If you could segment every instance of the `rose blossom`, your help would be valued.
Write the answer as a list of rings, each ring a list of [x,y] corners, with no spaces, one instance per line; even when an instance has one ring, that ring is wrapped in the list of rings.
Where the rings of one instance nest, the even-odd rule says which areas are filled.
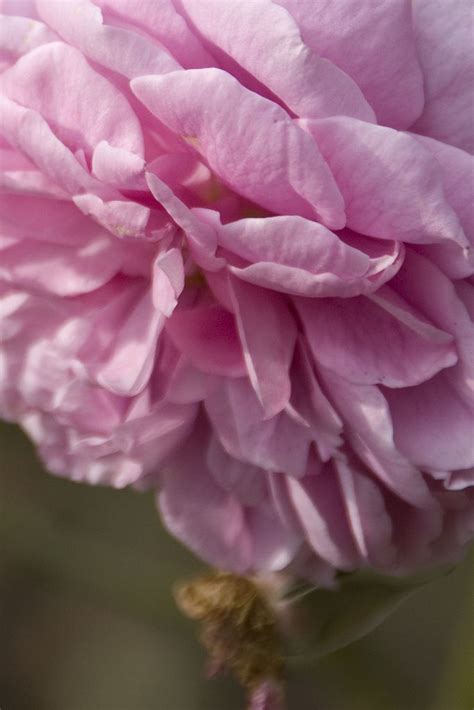
[[[344,0],[36,0],[2,0],[1,96],[2,172],[0,285],[2,329],[0,406],[3,417],[17,422],[31,435],[49,471],[88,483],[157,488],[160,511],[168,528],[211,564],[240,573],[287,570],[329,584],[335,571],[371,567],[396,574],[453,557],[473,535],[473,304],[469,245],[474,233],[472,208],[473,85],[470,0],[381,0],[375,4]]]

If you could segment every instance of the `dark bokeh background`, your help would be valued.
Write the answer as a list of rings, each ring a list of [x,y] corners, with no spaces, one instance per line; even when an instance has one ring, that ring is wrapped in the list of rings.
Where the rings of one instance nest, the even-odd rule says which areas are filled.
[[[204,656],[195,639],[196,629],[176,611],[172,597],[172,584],[199,571],[201,565],[162,529],[150,495],[90,488],[60,480],[43,473],[27,438],[13,426],[0,425],[0,710],[240,710],[244,704],[239,690],[227,678],[206,682],[202,678]],[[289,710],[471,710],[474,706],[473,674],[474,664],[474,559],[472,554],[452,573],[420,589],[377,629],[363,639],[309,667],[290,672]]]

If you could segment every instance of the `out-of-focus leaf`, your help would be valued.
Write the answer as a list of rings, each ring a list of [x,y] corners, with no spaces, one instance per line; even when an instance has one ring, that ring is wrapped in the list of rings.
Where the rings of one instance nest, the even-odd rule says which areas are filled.
[[[441,575],[450,571],[446,567],[424,575],[405,578],[393,578],[364,573],[343,574],[336,589],[309,589],[304,592],[299,587],[294,596],[287,594],[283,616],[287,634],[287,651],[289,663],[311,662],[335,651],[359,639],[374,629],[398,608],[400,604],[418,588]]]
[[[448,708],[455,708],[461,710],[472,710],[474,706],[474,568],[472,564],[474,550],[471,550],[471,569],[470,574],[466,581],[466,585],[459,613],[458,621],[454,629],[446,665],[441,677],[434,704],[432,710],[444,710]]]

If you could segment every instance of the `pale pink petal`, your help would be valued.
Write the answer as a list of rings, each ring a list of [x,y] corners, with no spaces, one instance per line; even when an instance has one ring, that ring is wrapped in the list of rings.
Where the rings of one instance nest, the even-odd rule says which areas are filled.
[[[341,458],[335,461],[335,467],[348,520],[355,544],[361,557],[374,566],[387,567],[394,562],[395,550],[392,543],[393,525],[385,505],[385,500],[379,487],[375,482],[358,470],[353,461],[349,464]]]
[[[369,121],[374,120],[374,115],[357,84],[335,65],[311,52],[304,44],[293,18],[283,9],[268,0],[226,0],[221,6],[217,15],[215,0],[181,0],[181,4],[192,24],[205,40],[212,43],[212,49],[221,50],[221,65],[242,80],[235,70],[235,62],[281,100],[296,116],[322,118],[333,115],[347,115]],[[227,67],[226,57],[232,58],[233,62]]]
[[[67,246],[80,246],[85,244],[95,237],[105,233],[95,223],[85,217],[71,202],[54,199],[44,199],[37,197],[12,194],[3,197],[0,201],[0,216],[1,234],[15,237],[15,241],[23,239],[29,239]]]
[[[177,310],[167,323],[166,331],[175,345],[190,361],[194,366],[206,373],[234,377],[245,375],[245,366],[234,317],[232,314],[217,305],[199,306],[188,310],[182,309]]]
[[[265,414],[249,383],[244,378],[226,381],[206,399],[205,407],[217,436],[225,450],[231,455],[242,461],[258,466],[270,471],[283,471],[295,476],[303,476],[306,469],[311,433],[298,424],[284,412],[269,419],[265,419]]]
[[[0,0],[0,12],[8,16],[19,16],[38,20],[38,16],[36,10],[36,4],[35,0]]]
[[[454,364],[458,359],[451,335],[438,329],[413,315],[408,305],[402,301],[396,304],[376,294],[373,298],[359,297],[348,299],[320,299],[316,303],[301,299],[296,304],[303,320],[306,335],[315,359],[323,365],[350,382],[360,384],[383,384],[389,387],[408,387],[427,380],[443,368]]]
[[[451,281],[434,264],[424,257],[410,250],[400,273],[393,279],[392,284],[402,296],[412,303],[420,312],[438,327],[452,334],[455,338],[460,361],[460,365],[456,370],[461,369],[466,372],[466,377],[471,383],[470,390],[474,389],[474,308],[471,314],[469,308],[469,302],[472,298],[472,287],[466,282],[461,282],[464,288],[456,289]]]
[[[92,158],[92,172],[95,177],[105,183],[119,189],[142,190],[146,190],[146,183],[144,173],[145,163],[143,159],[137,155],[116,147],[111,146],[107,141],[102,141],[95,147]]]
[[[397,450],[394,440],[393,428],[388,403],[377,387],[351,384],[325,369],[319,368],[323,382],[332,401],[346,426],[346,437],[360,458],[368,467],[387,487],[409,503],[419,507],[428,507],[434,503],[421,474],[410,461]]]
[[[464,400],[454,387],[447,373],[443,372],[424,384],[409,389],[385,391],[385,395],[388,400],[394,426],[395,440],[400,451],[418,466],[426,468],[439,468],[448,470],[469,468],[474,465],[474,404]]]
[[[288,477],[287,484],[290,498],[310,545],[321,558],[337,568],[347,570],[351,569],[357,565],[359,556],[356,550],[348,524],[336,478],[330,465],[320,474],[313,476],[307,476],[301,480]]]
[[[180,403],[200,402],[218,386],[220,382],[219,377],[209,375],[194,367],[188,358],[183,355],[179,356],[178,351],[171,345],[171,341],[167,339],[161,351],[161,355],[168,348],[173,359],[172,362],[165,364],[163,381],[164,389],[163,395],[171,402]]]
[[[474,210],[472,206],[472,190],[474,183],[474,158],[466,152],[437,140],[421,136],[415,136],[434,156],[442,168],[442,179],[445,196],[457,215],[471,246],[463,246],[455,244],[435,244],[423,246],[421,250],[432,260],[449,276],[456,279],[468,277],[474,273]]]
[[[443,473],[443,478],[446,478],[445,487],[451,490],[463,490],[468,489],[474,486],[474,467],[463,470],[454,471],[447,476]]]
[[[216,481],[226,490],[237,498],[242,503],[248,506],[256,506],[263,502],[266,496],[266,473],[257,466],[242,462],[230,456],[224,449],[214,435],[210,441],[206,454],[206,462],[210,472]]]
[[[0,126],[0,131],[10,144],[19,150],[35,164],[49,178],[72,194],[96,188],[96,181],[87,173],[73,154],[54,134],[44,119],[35,111],[26,108],[0,95],[0,112],[2,119]]]
[[[247,528],[252,544],[252,568],[266,572],[278,572],[286,568],[292,561],[301,543],[301,535],[293,533],[285,526],[271,504],[267,502],[251,507],[246,509],[246,520]]]
[[[51,180],[38,170],[27,170],[6,170],[0,174],[0,193],[15,194],[36,197],[41,197],[54,198],[58,200],[66,200],[69,194],[54,184]]]
[[[184,287],[184,269],[182,255],[178,248],[172,248],[159,254],[153,265],[152,290],[152,298],[154,306],[163,313],[166,317],[170,317],[178,302],[178,298]]]
[[[239,502],[216,483],[210,475],[203,459],[202,441],[195,435],[176,454],[165,466],[162,473],[163,488],[158,498],[160,510],[165,524],[171,532],[185,542],[190,548],[216,566],[240,572],[246,571],[249,566],[251,553],[249,540],[245,530],[244,512]]]
[[[442,0],[413,0],[413,14],[417,51],[422,69],[425,89],[425,106],[422,114],[413,127],[416,132],[430,136],[473,153],[474,147],[473,114],[474,96],[474,52],[470,51],[474,27],[474,16],[471,0],[456,0],[455,6]]]
[[[139,393],[146,385],[154,365],[155,348],[159,334],[164,325],[165,316],[154,308],[150,293],[145,293],[131,311],[117,334],[113,349],[106,359],[97,364],[97,382],[114,393],[130,396]]]
[[[81,51],[84,55],[100,65],[123,75],[129,79],[146,74],[159,74],[180,69],[179,65],[166,50],[135,32],[104,24],[100,9],[89,0],[37,0],[37,7],[41,18],[67,42]]]
[[[267,417],[274,416],[284,408],[289,400],[291,388],[289,373],[296,337],[296,328],[290,312],[282,299],[277,295],[235,279],[230,282],[232,301],[239,335],[248,376]]]
[[[300,29],[303,39],[317,54],[327,58],[354,79],[375,112],[379,123],[396,128],[407,128],[421,113],[423,106],[423,78],[419,64],[413,35],[411,5],[410,0],[378,0],[374,2],[359,2],[355,0],[322,0],[315,11],[313,0],[277,0],[278,4],[283,5],[294,17]]]
[[[231,271],[241,279],[282,292],[307,296],[351,295],[369,288],[373,284],[369,278],[371,262],[366,253],[348,245],[322,225],[296,216],[288,216],[242,219],[222,226],[215,212],[195,209],[194,213],[213,226],[216,231],[219,245],[228,251],[250,262],[249,266],[231,266]]]
[[[412,136],[391,129],[369,124],[349,118],[342,117],[317,121],[300,121],[315,138],[323,155],[337,179],[337,183],[345,201],[348,227],[363,234],[384,239],[399,239],[406,242],[425,243],[453,241],[463,245],[467,244],[464,234],[457,218],[444,196],[441,173],[438,163]]]
[[[41,114],[51,127],[57,137],[73,151],[82,148],[90,154],[101,140],[106,140],[113,146],[143,155],[143,138],[140,125],[127,100],[109,81],[93,70],[79,51],[61,42],[54,42],[42,46],[21,57],[14,66],[0,77],[0,87],[7,97]]]
[[[58,37],[55,32],[46,25],[26,17],[5,15],[1,17],[0,36],[0,57],[7,56],[9,61],[12,62],[24,54],[46,43],[57,41]]]
[[[160,121],[187,140],[207,162],[209,166],[227,185],[240,194],[279,214],[298,214],[311,218],[320,218],[328,227],[339,228],[344,226],[344,209],[341,197],[330,171],[313,142],[289,117],[280,107],[246,89],[227,73],[216,69],[202,69],[134,79],[131,83],[133,92]],[[226,125],[225,140],[218,128]]]
[[[474,247],[474,211],[472,207],[472,190],[474,182],[474,157],[459,149],[434,139],[413,134],[420,143],[433,154],[442,169],[441,174],[443,187],[446,198],[455,211],[470,242]]]
[[[118,237],[134,237],[143,235],[150,216],[150,209],[138,203],[124,200],[111,200],[105,201],[96,195],[88,193],[84,193],[73,198],[74,203],[84,214],[93,218],[102,226],[114,235]]]
[[[217,243],[217,237],[214,229],[197,218],[187,206],[177,197],[166,183],[153,173],[147,171],[146,180],[152,194],[174,220],[184,231],[188,239],[190,248],[197,263],[202,266],[213,270],[223,265],[221,260],[216,259],[215,254]]]
[[[315,442],[319,455],[323,461],[328,461],[342,444],[343,423],[324,394],[314,372],[306,344],[301,336],[296,349],[292,369],[291,396],[291,404],[312,430]]]
[[[173,0],[159,0],[159,2],[150,2],[150,0],[96,0],[96,4],[112,15],[121,19],[129,25],[135,26],[155,37],[178,61],[184,68],[195,68],[215,65],[215,61],[192,32],[184,18],[178,13]]]

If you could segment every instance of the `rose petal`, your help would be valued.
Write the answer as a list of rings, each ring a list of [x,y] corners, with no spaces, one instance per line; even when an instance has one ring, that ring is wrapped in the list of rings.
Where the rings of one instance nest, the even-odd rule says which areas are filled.
[[[413,18],[416,41],[416,47],[423,73],[426,99],[423,113],[413,126],[413,130],[474,153],[474,133],[472,129],[472,108],[474,101],[474,53],[465,49],[472,44],[473,21],[471,0],[457,0],[454,13],[452,4],[433,0],[413,0]]]
[[[337,179],[338,186],[345,200],[348,227],[369,236],[386,239],[399,239],[406,242],[425,243],[453,241],[465,246],[467,242],[457,218],[444,196],[440,169],[436,161],[412,136],[386,128],[343,117],[318,121],[300,121],[314,136],[323,155]]]
[[[320,118],[333,115],[347,115],[369,121],[374,120],[374,114],[356,83],[332,63],[313,54],[304,44],[294,20],[286,11],[267,0],[228,0],[220,6],[217,14],[214,0],[201,0],[197,3],[192,0],[181,0],[181,4],[193,26],[205,39],[222,52],[221,64],[244,83],[235,67],[235,62],[256,78],[260,83],[283,101],[289,109],[299,116]],[[228,56],[234,60],[230,67],[226,66]]]
[[[230,76],[217,68],[171,73],[163,76],[141,77],[131,81],[132,90],[142,103],[169,128],[190,142],[212,169],[230,187],[242,195],[279,214],[298,214],[312,218],[321,218],[328,227],[339,228],[344,227],[344,211],[342,201],[330,171],[309,137],[294,124],[283,109],[246,89]],[[220,126],[226,126],[225,137],[220,130]]]
[[[314,11],[312,0],[276,0],[292,14],[300,29],[303,39],[317,54],[327,58],[353,78],[374,110],[380,124],[402,129],[409,127],[420,114],[423,108],[423,79],[418,60],[413,33],[411,4],[409,0],[379,0],[375,3],[361,3],[356,0],[328,0],[318,4],[318,12]]]

